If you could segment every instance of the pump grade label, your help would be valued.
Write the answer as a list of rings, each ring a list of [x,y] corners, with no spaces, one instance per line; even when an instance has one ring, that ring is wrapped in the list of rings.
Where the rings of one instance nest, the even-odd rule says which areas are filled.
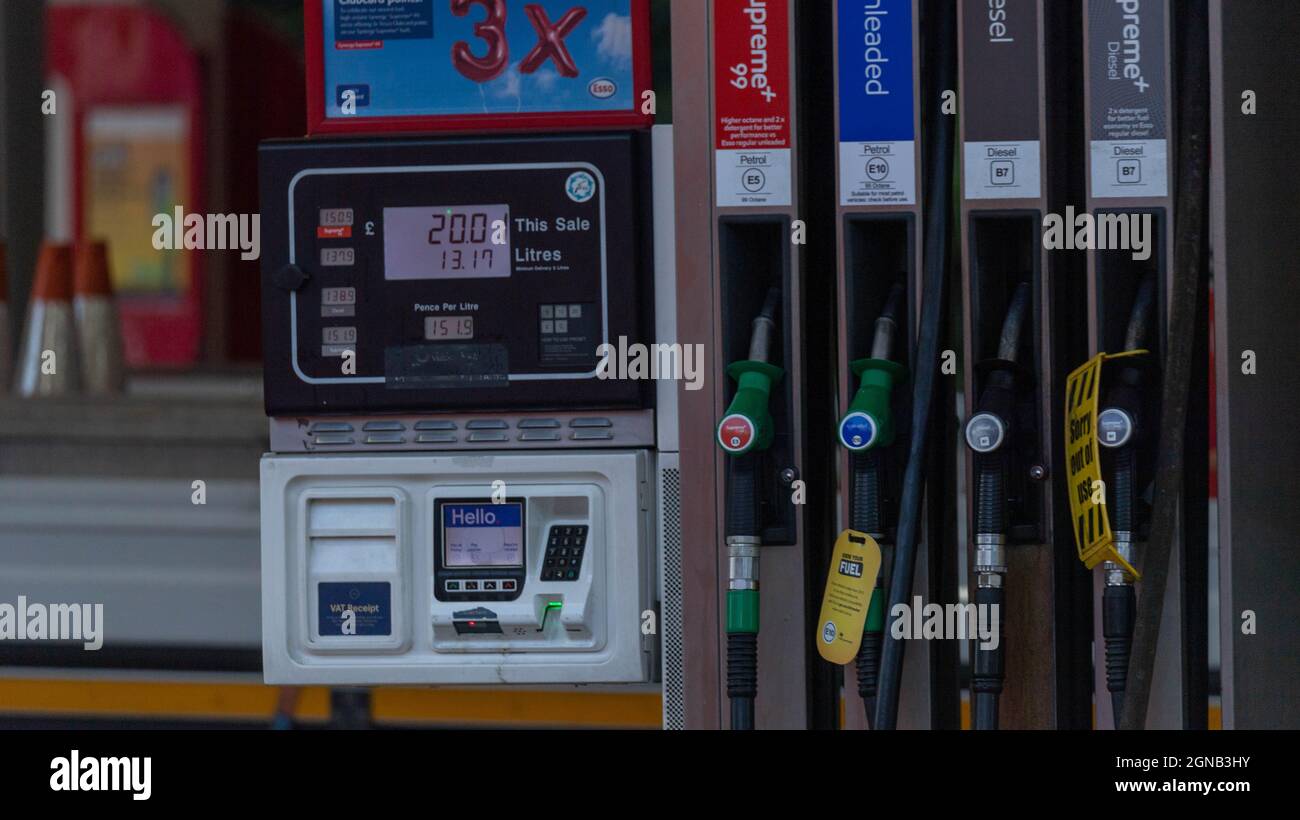
[[[715,167],[717,207],[789,207],[792,203],[789,0],[714,0]]]
[[[845,665],[854,660],[860,645],[881,561],[881,552],[878,545],[870,535],[852,530],[846,530],[841,533],[834,546],[820,613],[816,642],[820,655],[830,663]]]
[[[839,0],[837,11],[837,45],[839,117],[839,180],[841,205],[912,205],[916,203],[915,77],[913,58],[913,0]]]
[[[1168,137],[1166,83],[1168,60],[1165,0],[1087,0],[1087,53],[1090,100],[1090,189],[1094,198],[1164,197],[1168,195]]]
[[[963,105],[961,111],[964,130],[963,159],[964,195],[967,200],[1036,199],[1041,196],[1040,69],[1039,0],[999,0],[995,2],[961,3]]]
[[[1105,561],[1113,561],[1121,565],[1136,578],[1141,576],[1116,550],[1106,508],[1106,488],[1101,477],[1097,423],[1101,377],[1104,364],[1110,360],[1143,354],[1147,351],[1133,351],[1116,355],[1100,354],[1070,374],[1066,384],[1066,402],[1065,433],[1069,496],[1076,543],[1080,559],[1090,570]]]

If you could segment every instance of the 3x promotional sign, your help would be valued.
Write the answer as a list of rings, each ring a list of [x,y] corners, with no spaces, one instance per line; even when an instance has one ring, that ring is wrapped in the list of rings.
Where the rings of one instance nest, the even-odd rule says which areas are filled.
[[[306,4],[309,134],[407,131],[546,130],[644,127],[652,123],[648,0],[335,0],[311,0]]]

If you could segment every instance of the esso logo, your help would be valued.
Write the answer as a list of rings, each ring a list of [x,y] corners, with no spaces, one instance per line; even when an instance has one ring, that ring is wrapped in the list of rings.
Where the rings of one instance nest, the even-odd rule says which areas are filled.
[[[755,431],[753,422],[745,416],[739,415],[732,415],[723,419],[718,428],[718,438],[720,446],[725,450],[732,453],[742,453],[748,450],[754,441]]]
[[[596,78],[589,83],[588,89],[591,96],[598,99],[608,99],[612,97],[617,93],[618,87],[616,83],[611,79],[607,78]]]

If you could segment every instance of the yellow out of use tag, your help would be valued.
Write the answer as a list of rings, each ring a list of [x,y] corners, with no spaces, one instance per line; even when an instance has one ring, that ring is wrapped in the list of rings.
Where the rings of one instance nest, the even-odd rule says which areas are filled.
[[[816,643],[823,658],[832,663],[843,665],[850,663],[857,654],[881,562],[881,552],[878,544],[869,535],[852,530],[845,530],[838,538],[834,547],[819,619]]]
[[[1069,495],[1075,539],[1080,559],[1090,570],[1105,561],[1115,561],[1136,578],[1141,576],[1116,550],[1106,508],[1106,494],[1100,468],[1097,423],[1102,368],[1106,361],[1147,353],[1144,351],[1131,351],[1117,355],[1100,354],[1070,374],[1066,384],[1066,403],[1065,434]]]

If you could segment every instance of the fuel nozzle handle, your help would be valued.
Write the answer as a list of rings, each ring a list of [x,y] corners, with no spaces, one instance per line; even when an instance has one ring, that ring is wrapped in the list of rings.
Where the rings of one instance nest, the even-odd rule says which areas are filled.
[[[1141,431],[1141,416],[1144,369],[1130,360],[1121,360],[1116,378],[1108,391],[1098,418],[1098,440],[1101,447],[1117,450],[1128,446]],[[1141,284],[1131,311],[1125,339],[1125,352],[1137,352],[1146,344],[1155,298],[1155,274],[1148,274]]]
[[[773,424],[770,409],[770,398],[773,385],[780,381],[784,374],[782,369],[770,363],[771,348],[776,329],[776,316],[782,294],[778,288],[771,288],[762,310],[753,321],[748,359],[731,363],[726,369],[727,374],[737,382],[737,390],[717,428],[717,440],[722,449],[730,455],[739,456],[770,447],[773,437]]]
[[[1099,445],[1112,452],[1110,485],[1107,494],[1113,517],[1111,523],[1115,534],[1116,550],[1132,565],[1134,558],[1135,509],[1138,495],[1138,461],[1135,445],[1142,433],[1142,398],[1144,370],[1135,359],[1122,359],[1116,378],[1108,390],[1097,419],[1097,436]],[[1155,300],[1155,275],[1149,273],[1141,283],[1131,311],[1125,340],[1126,352],[1138,352],[1145,343]],[[1133,577],[1117,562],[1107,562],[1105,567],[1107,586],[1132,585]]]
[[[1010,420],[1013,416],[1015,397],[1015,369],[1021,337],[1028,310],[1031,290],[1028,282],[1018,285],[1006,314],[999,339],[998,354],[972,415],[965,427],[966,444],[980,457],[999,453],[1008,438]]]
[[[839,423],[838,432],[840,443],[851,451],[860,452],[892,444],[895,433],[891,405],[893,388],[907,377],[907,369],[900,364],[890,360],[897,331],[899,312],[903,305],[904,287],[897,283],[891,291],[884,309],[875,322],[872,349],[870,358],[856,360],[850,364],[853,374],[860,379],[859,387]]]

